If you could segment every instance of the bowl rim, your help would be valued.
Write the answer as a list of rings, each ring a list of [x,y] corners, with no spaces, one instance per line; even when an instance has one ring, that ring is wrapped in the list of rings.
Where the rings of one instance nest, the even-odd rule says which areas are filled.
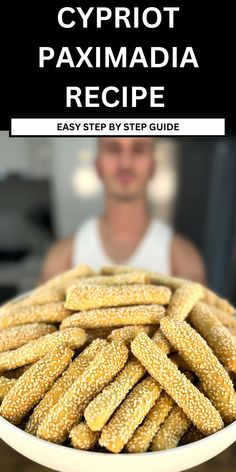
[[[120,453],[116,454],[109,451],[105,452],[91,451],[87,451],[70,447],[63,445],[53,443],[37,437],[21,429],[0,416],[0,424],[2,423],[6,425],[13,432],[17,430],[17,434],[22,435],[30,436],[32,441],[36,444],[43,443],[47,445],[46,447],[52,450],[56,451],[60,451],[64,450],[66,454],[70,454],[74,455],[80,453],[86,456],[99,455],[99,456],[120,457],[132,458],[134,456],[138,457],[150,455],[159,455],[163,456],[172,454],[177,455],[181,453],[181,451],[193,448],[195,448],[197,444],[211,442],[215,438],[225,434],[225,432],[235,428],[236,430],[236,420],[219,431],[192,443],[161,451],[151,451],[139,453]],[[1,439],[1,433],[0,436]]]

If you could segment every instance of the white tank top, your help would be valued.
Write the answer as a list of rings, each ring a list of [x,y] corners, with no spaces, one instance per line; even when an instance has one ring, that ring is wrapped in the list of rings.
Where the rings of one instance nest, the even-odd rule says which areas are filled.
[[[171,228],[166,224],[156,219],[153,219],[138,246],[129,259],[122,261],[121,265],[127,265],[136,268],[143,268],[149,270],[170,274],[171,266],[171,245],[173,233]],[[76,233],[74,239],[74,246],[72,260],[73,267],[80,264],[86,264],[95,270],[99,270],[103,265],[119,265],[110,259],[105,250],[101,238],[97,219],[90,219],[81,226]]]

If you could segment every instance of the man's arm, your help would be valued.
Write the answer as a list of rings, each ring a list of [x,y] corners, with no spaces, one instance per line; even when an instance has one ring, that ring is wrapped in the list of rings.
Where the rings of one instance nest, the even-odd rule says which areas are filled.
[[[51,248],[48,251],[44,259],[40,276],[39,280],[39,284],[41,284],[60,273],[67,270],[71,268],[72,263],[72,259],[73,243],[74,237],[70,236],[53,244]]]
[[[206,282],[206,271],[204,262],[202,257],[200,253],[193,243],[187,239],[177,234],[173,238],[171,252],[171,263],[172,275],[181,277],[205,284]]]

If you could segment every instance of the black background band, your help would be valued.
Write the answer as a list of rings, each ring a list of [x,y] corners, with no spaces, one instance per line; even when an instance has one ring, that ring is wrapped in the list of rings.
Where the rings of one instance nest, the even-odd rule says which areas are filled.
[[[0,129],[9,129],[9,118],[18,116],[31,117],[74,117],[98,116],[103,117],[115,116],[120,117],[226,117],[226,134],[236,133],[235,87],[234,67],[235,57],[233,34],[233,2],[220,2],[217,7],[216,2],[184,0],[180,1],[121,1],[111,2],[105,1],[42,1],[29,4],[22,2],[9,2],[10,7],[7,13],[1,13],[2,36],[1,43],[2,50],[6,58],[2,55],[1,80],[1,96]],[[177,46],[181,56],[186,46],[193,46],[199,65],[199,70],[190,66],[183,69],[173,69],[170,65],[160,69],[145,69],[140,65],[132,69],[112,68],[90,69],[85,66],[78,69],[67,66],[55,69],[55,61],[49,62],[43,70],[38,68],[38,54],[39,46],[48,46],[54,48],[56,57],[62,46],[68,46],[76,55],[75,46],[85,48],[89,46],[112,46],[115,53],[122,46],[127,46],[132,52],[136,46],[142,47],[148,58],[151,45],[165,47],[170,51],[172,46]],[[147,7],[180,6],[180,12],[176,14],[176,28],[168,29],[167,15],[158,29],[148,29],[142,26],[138,29],[114,28],[113,22],[107,22],[102,29],[96,29],[95,16],[91,17],[89,29],[81,29],[81,23],[70,29],[63,29],[58,25],[57,14],[60,8],[66,6],[80,6],[86,9],[90,6],[129,7],[139,6],[141,11]],[[137,108],[107,108],[101,104],[100,108],[66,108],[66,86],[77,86],[83,89],[87,86],[98,86],[102,89],[110,85],[120,87],[145,86],[148,90],[149,86],[165,86],[165,108],[150,108],[148,100],[140,101]]]

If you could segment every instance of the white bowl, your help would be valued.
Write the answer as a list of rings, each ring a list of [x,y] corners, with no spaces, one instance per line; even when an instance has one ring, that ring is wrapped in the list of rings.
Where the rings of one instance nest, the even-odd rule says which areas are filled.
[[[27,433],[0,417],[0,436],[7,444],[20,453],[30,459],[42,465],[60,472],[116,472],[134,470],[137,472],[177,472],[185,470],[198,465],[212,458],[230,446],[236,439],[236,421],[222,430],[208,437],[194,443],[165,451],[134,454],[118,454],[94,452],[90,452],[73,449],[69,447],[57,445],[40,439]]]

